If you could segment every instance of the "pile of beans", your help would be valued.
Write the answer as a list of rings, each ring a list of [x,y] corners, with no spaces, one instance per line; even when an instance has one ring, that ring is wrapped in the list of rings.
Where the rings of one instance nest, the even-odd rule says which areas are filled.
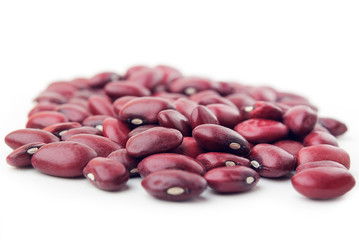
[[[354,188],[355,180],[349,170],[350,158],[347,152],[339,147],[336,137],[348,131],[346,125],[336,119],[318,116],[316,107],[304,97],[296,94],[279,91],[267,86],[250,86],[232,82],[214,81],[206,78],[185,76],[175,68],[161,65],[156,67],[134,66],[121,75],[111,72],[100,73],[90,78],[77,78],[70,81],[60,81],[52,83],[35,99],[37,103],[29,113],[26,128],[11,132],[5,138],[6,144],[14,150],[7,157],[7,163],[15,168],[32,167],[43,173],[53,176],[70,178],[85,177],[95,186],[102,190],[113,191],[121,189],[130,178],[141,176],[143,189],[156,198],[173,201],[180,201],[196,198],[208,188],[220,193],[238,193],[250,190],[257,184],[260,178],[288,178],[298,192],[307,197],[315,199],[331,199],[342,195]]]

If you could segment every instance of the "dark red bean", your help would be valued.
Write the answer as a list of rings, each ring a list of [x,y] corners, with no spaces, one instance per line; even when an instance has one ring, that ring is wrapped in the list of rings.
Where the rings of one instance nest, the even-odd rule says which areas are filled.
[[[164,76],[162,71],[158,69],[155,69],[145,68],[134,72],[127,78],[127,81],[141,85],[146,88],[152,90],[158,85],[162,82],[163,76]]]
[[[195,102],[185,98],[181,98],[177,100],[174,103],[176,110],[185,116],[189,119],[190,119],[191,115],[192,111],[193,113],[194,108],[198,106],[199,105]]]
[[[258,118],[269,119],[279,121],[282,119],[283,113],[282,109],[272,103],[263,101],[258,101],[253,104],[254,105],[249,105],[242,108],[242,112],[244,117],[247,119]]]
[[[266,86],[263,86],[259,87],[250,87],[248,90],[249,95],[253,98],[258,101],[269,101],[274,102],[277,98],[277,93],[273,88]]]
[[[288,92],[286,96],[279,96],[283,94],[281,94],[279,95],[278,103],[287,105],[287,106],[291,107],[295,106],[300,105],[308,106],[309,107],[315,111],[317,111],[317,107],[311,104],[308,99],[298,95],[290,93],[289,95]]]
[[[69,121],[76,122],[80,122],[80,123],[85,119],[91,115],[84,107],[74,104],[69,103],[67,104],[63,104],[55,108],[55,111],[57,111],[63,114],[67,117]]]
[[[100,157],[96,157],[89,161],[85,168],[83,170],[83,174],[92,184],[100,189],[108,191],[113,191],[121,189],[125,185],[129,178],[129,174],[125,166],[121,162],[108,158]]]
[[[160,92],[157,92],[151,95],[154,97],[158,97],[166,99],[172,102],[174,102],[179,99],[182,98],[186,98],[187,96],[183,94],[177,93],[170,93],[162,91],[158,91]]]
[[[297,106],[295,106],[289,109],[283,116],[283,121],[286,126],[290,129],[290,131],[297,135],[302,136],[307,134],[311,132],[313,129],[317,121],[317,114],[314,110],[307,106],[301,105]]]
[[[204,153],[197,156],[195,160],[200,163],[205,167],[206,171],[208,171],[214,168],[223,167],[228,167],[238,165],[249,167],[251,166],[251,163],[249,159],[232,154],[220,152],[207,152],[209,153]]]
[[[119,82],[111,82],[107,84],[106,84],[105,88],[104,88],[107,95],[114,100],[120,97],[127,96],[140,96],[138,97],[144,96],[148,96],[151,94],[150,90],[146,88],[139,84],[131,82],[123,81]]]
[[[189,96],[189,98],[190,100],[195,102],[197,103],[206,98],[214,96],[220,96],[218,92],[214,90],[210,89],[208,90],[203,90],[195,93]]]
[[[76,142],[84,144],[95,150],[95,151],[99,157],[106,157],[111,153],[116,150],[121,149],[121,146],[108,138],[96,135],[88,134],[78,134],[72,136],[65,141],[72,142]]]
[[[355,179],[347,169],[343,169],[334,167],[320,167],[316,168],[311,168],[294,175],[291,179],[292,184],[295,189],[300,193],[305,196],[309,198],[316,199],[330,199],[338,197],[343,195],[349,191],[354,187],[355,183]]]
[[[104,86],[105,84],[109,82],[116,81],[120,80],[121,78],[118,74],[111,72],[102,72],[104,73],[100,73],[94,76],[88,80],[90,87],[96,88],[100,88]]]
[[[329,133],[321,131],[314,131],[310,133],[304,138],[303,143],[304,146],[309,146],[321,144],[326,144],[336,146],[338,146],[338,142],[336,138],[332,135]]]
[[[69,138],[75,135],[80,134],[91,134],[98,135],[102,136],[102,131],[94,127],[86,126],[82,126],[84,127],[81,127],[70,129],[63,133],[62,132],[61,139],[61,140],[65,141]]]
[[[121,109],[119,113],[119,117],[121,121],[127,122],[133,125],[153,124],[158,122],[157,116],[160,111],[168,109],[175,109],[175,106],[169,101],[165,99],[153,97],[141,97],[132,100],[126,103]]]
[[[90,87],[89,80],[88,78],[78,77],[80,78],[76,78],[70,81],[70,83],[78,89],[80,90],[85,89],[91,88]]]
[[[124,77],[126,80],[129,76],[138,71],[140,71],[144,69],[149,69],[149,67],[142,65],[137,65],[133,66],[127,69],[126,73],[125,73]]]
[[[251,189],[256,185],[260,178],[259,174],[254,170],[248,167],[240,166],[233,166],[229,167],[221,167],[213,169],[206,173],[204,177],[207,182],[209,187],[218,192],[223,193],[235,193],[247,191]]]
[[[191,95],[201,91],[211,89],[215,89],[217,84],[208,79],[193,77],[184,77],[178,79],[170,84],[169,88],[170,92],[180,93],[184,93],[186,95]]]
[[[192,132],[192,127],[191,129],[190,121],[183,115],[177,111],[172,109],[168,109],[162,111],[158,113],[158,121],[160,126],[169,128],[173,128],[179,130],[182,134],[184,136],[190,136]]]
[[[195,198],[199,196],[207,187],[206,180],[200,175],[180,170],[167,169],[153,173],[149,175],[142,180],[141,184],[146,191],[151,195],[159,199],[171,201],[183,201]]]
[[[49,85],[46,89],[45,91],[50,92],[56,92],[60,94],[66,98],[67,99],[71,98],[77,90],[77,89],[71,82],[61,81],[57,81],[59,82],[54,82]]]
[[[117,119],[110,117],[106,118],[103,122],[103,136],[104,136],[119,144],[121,147],[125,147],[128,139],[128,135],[130,131],[129,127],[125,124]]]
[[[260,176],[270,178],[275,178],[282,177],[288,174],[293,171],[296,165],[296,161],[293,155],[282,149],[276,146],[269,144],[258,144],[253,147],[251,153],[249,157],[252,167],[258,172]]]
[[[179,70],[169,66],[163,65],[159,65],[154,68],[154,69],[162,71],[163,75],[162,81],[161,83],[165,85],[167,85],[174,81],[175,80],[179,78],[183,77],[183,75]]]
[[[88,101],[85,99],[77,97],[76,97],[69,99],[68,103],[70,103],[81,107],[87,111],[89,113]]]
[[[60,138],[64,133],[70,129],[81,127],[81,124],[80,124],[76,122],[67,122],[65,123],[59,123],[51,125],[43,129],[44,130],[49,132]]]
[[[55,111],[43,111],[33,114],[28,120],[26,126],[26,128],[38,128],[42,129],[51,125],[58,123],[68,122],[69,120],[66,115],[63,114]]]
[[[131,131],[129,132],[128,137],[129,138],[134,136],[145,131],[154,127],[158,127],[158,125],[154,125],[148,124],[150,125],[145,125],[139,126],[135,128]]]
[[[138,97],[132,96],[124,96],[119,98],[113,102],[113,107],[116,113],[118,114],[123,106],[128,102]]]
[[[35,152],[31,159],[31,163],[33,167],[42,172],[49,175],[61,177],[75,177],[82,176],[82,172],[87,163],[93,158],[97,156],[96,152],[92,149],[84,144],[73,142],[58,142],[54,143],[50,143],[43,146]]]
[[[233,130],[219,125],[211,124],[203,124],[195,128],[192,133],[195,140],[205,149],[209,151],[218,152],[225,152],[232,153],[237,155],[244,156],[248,155],[251,149],[250,145],[249,145],[248,141],[239,134]]]
[[[138,165],[138,170],[141,176],[144,177],[154,172],[160,171],[166,169],[177,169],[201,175],[204,175],[205,171],[204,167],[202,166],[192,158],[187,156],[173,153],[161,153],[157,154],[154,154],[147,157],[142,160]]]
[[[110,117],[106,115],[94,115],[89,117],[85,119],[84,120],[82,123],[83,126],[91,126],[96,128],[102,132],[103,128],[103,122],[106,118]]]
[[[174,153],[176,153],[188,156],[194,158],[195,158],[200,154],[204,153],[205,151],[196,141],[193,137],[184,137],[182,143],[176,148],[171,151]]]
[[[232,103],[236,105],[237,109],[240,110],[244,107],[246,106],[250,106],[254,104],[255,102],[255,100],[253,98],[246,94],[242,93],[236,93],[232,94],[225,97],[232,102]]]
[[[218,104],[223,104],[231,107],[235,109],[237,109],[236,105],[229,100],[221,96],[212,96],[205,97],[199,100],[197,103],[201,105]]]
[[[155,153],[159,153],[169,151],[175,148],[181,144],[183,137],[180,131],[174,129],[159,127],[154,127],[129,138],[126,145],[126,149],[128,153],[132,156],[137,157],[144,157]]]
[[[204,124],[219,124],[219,122],[215,114],[206,107],[201,105],[197,105],[193,110],[190,117],[190,122],[193,129],[198,126]]]
[[[243,121],[243,117],[237,109],[224,104],[210,104],[205,106],[214,113],[220,125],[230,128],[232,128],[240,122]]]
[[[222,96],[226,96],[233,93],[234,91],[234,83],[230,82],[220,81],[216,82],[218,83],[216,89],[216,91],[220,93]]]
[[[42,102],[38,103],[35,107],[34,106],[28,114],[28,117],[30,117],[34,114],[38,112],[47,111],[54,111],[55,109],[59,104],[50,102]]]
[[[37,129],[21,129],[13,131],[5,136],[5,142],[10,148],[15,149],[21,146],[29,143],[38,142],[49,143],[54,142],[58,142],[59,138],[49,132],[43,130]]]
[[[6,159],[7,163],[12,166],[17,167],[26,167],[31,166],[31,158],[34,153],[42,146],[46,144],[45,143],[35,142],[33,143],[26,144],[22,146],[21,146],[8,155]]]
[[[112,104],[107,98],[100,96],[93,96],[88,99],[89,108],[90,112],[94,115],[105,115],[109,116],[114,117],[116,116],[116,112],[115,114]]]
[[[317,122],[314,128],[313,129],[313,133],[315,131],[319,131],[323,132],[330,133],[328,129],[324,127],[319,123]]]
[[[109,155],[108,154],[108,158],[121,162],[126,168],[129,172],[131,177],[137,176],[139,175],[137,166],[140,160],[131,156],[128,154],[126,149],[120,149],[113,152]]]
[[[322,167],[333,167],[347,169],[345,166],[337,162],[329,160],[321,160],[323,161],[309,162],[302,164],[296,168],[296,173],[299,173],[305,170],[313,168]]]
[[[274,143],[272,144],[283,149],[291,154],[297,159],[297,155],[300,150],[304,147],[303,144],[297,141],[291,140],[281,140]]]
[[[46,91],[41,93],[35,99],[36,102],[40,103],[45,102],[49,102],[59,104],[63,104],[67,102],[67,99],[59,93],[54,92],[50,92]]]
[[[235,126],[234,130],[236,131],[244,137],[249,141],[253,143],[267,143],[279,140],[287,136],[288,132],[288,127],[282,123],[277,121],[266,119],[251,119],[244,121]]]
[[[332,135],[337,136],[344,134],[348,129],[346,125],[342,122],[338,120],[332,118],[324,117],[320,117],[318,120],[319,123],[324,127],[329,130],[329,131]]]
[[[298,165],[305,164],[303,163],[325,160],[331,160],[339,163],[344,165],[345,167],[349,169],[350,167],[350,157],[348,153],[344,150],[338,147],[330,145],[323,144],[321,145],[317,145],[305,147],[301,149],[298,153]]]

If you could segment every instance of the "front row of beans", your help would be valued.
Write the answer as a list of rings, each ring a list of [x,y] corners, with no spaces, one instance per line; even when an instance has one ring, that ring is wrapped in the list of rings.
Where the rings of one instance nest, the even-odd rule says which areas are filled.
[[[79,78],[51,83],[35,100],[36,104],[29,113],[26,128],[11,132],[5,138],[6,144],[14,150],[7,157],[7,164],[18,168],[32,167],[43,173],[53,176],[70,178],[85,177],[95,186],[106,191],[120,190],[130,178],[142,176],[142,186],[151,195],[162,200],[181,201],[196,198],[208,188],[220,193],[238,193],[251,190],[262,178],[290,178],[294,189],[304,196],[314,199],[332,199],[343,195],[354,187],[355,179],[349,171],[350,158],[347,152],[338,146],[337,136],[344,134],[347,130],[345,124],[336,119],[317,116],[318,109],[304,97],[296,94],[279,91],[267,86],[249,86],[234,82],[214,81],[206,78],[185,76],[175,68],[161,65],[156,67],[140,66],[131,67],[122,75],[111,72],[100,73],[90,78]]]

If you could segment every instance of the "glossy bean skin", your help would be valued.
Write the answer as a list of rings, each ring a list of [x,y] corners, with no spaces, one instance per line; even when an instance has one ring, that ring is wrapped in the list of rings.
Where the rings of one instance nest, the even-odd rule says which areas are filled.
[[[159,65],[154,68],[160,70],[163,74],[162,82],[161,83],[167,86],[169,84],[175,80],[179,78],[183,77],[183,75],[178,69],[165,65]]]
[[[55,143],[50,143],[43,146],[32,156],[31,161],[32,166],[43,173],[54,176],[61,177],[77,177],[82,176],[82,172],[87,163],[93,158],[97,156],[96,152],[92,149],[84,144],[73,142],[57,142]]]
[[[195,159],[196,161],[200,163],[205,167],[206,171],[209,171],[214,168],[222,167],[226,167],[238,165],[249,167],[251,166],[251,163],[249,159],[232,154],[219,152],[207,152],[209,153],[205,153],[198,155]]]
[[[31,158],[33,154],[38,150],[35,149],[38,149],[44,145],[45,145],[45,143],[35,142],[33,143],[26,144],[22,146],[21,146],[8,155],[6,159],[7,163],[12,166],[21,168],[22,167],[27,167],[31,166]]]
[[[109,158],[99,157],[91,159],[83,170],[83,175],[95,186],[100,189],[108,191],[115,191],[121,189],[125,185],[129,178],[129,173],[126,168],[121,162]]]
[[[27,128],[29,129],[22,129],[16,130],[6,135],[5,140],[5,142],[10,148],[15,149],[21,146],[29,143],[38,142],[49,143],[54,142],[58,142],[59,138],[47,131],[42,130],[38,129],[31,129]]]
[[[135,83],[140,85],[148,89],[152,90],[158,85],[162,82],[163,76],[163,72],[157,69],[148,68],[144,68],[132,73],[127,79],[128,82]]]
[[[248,167],[242,166],[233,166],[229,167],[221,167],[215,168],[207,172],[204,177],[208,184],[208,186],[217,192],[224,193],[235,193],[247,191],[251,189],[256,185],[260,178],[259,174],[254,170]]]
[[[152,196],[159,199],[171,201],[183,201],[195,198],[199,196],[207,187],[206,180],[200,175],[180,170],[168,169],[153,173],[144,178],[141,183],[142,187]]]
[[[118,114],[123,106],[128,102],[138,97],[132,96],[124,96],[122,97],[121,97],[117,99],[113,102],[113,107],[115,111],[115,113],[117,113]]]
[[[158,127],[158,125],[149,124],[147,125],[142,125],[135,128],[129,132],[128,137],[129,138],[130,138],[149,129],[156,127]]]
[[[82,109],[86,110],[86,111],[89,115],[89,111],[88,102],[86,99],[78,97],[74,97],[70,99],[69,98],[68,103],[71,104],[82,107]]]
[[[348,129],[346,125],[342,122],[336,119],[332,118],[324,117],[320,117],[319,119],[318,117],[318,122],[329,131],[332,135],[337,136],[339,136],[345,133]]]
[[[280,122],[267,119],[250,119],[242,122],[236,125],[234,129],[236,131],[244,137],[250,142],[255,143],[268,143],[276,141],[281,139],[287,136],[289,131],[287,126]]]
[[[81,127],[81,124],[80,124],[76,122],[66,122],[64,123],[59,123],[51,125],[43,129],[45,131],[47,131],[53,134],[61,139],[61,137],[67,130],[75,128]]]
[[[59,93],[46,91],[41,93],[35,98],[36,103],[49,102],[57,104],[63,104],[67,102],[67,99]]]
[[[322,144],[318,145],[317,145],[305,147],[301,149],[298,153],[298,165],[305,164],[303,163],[325,160],[331,160],[339,163],[342,164],[348,169],[350,168],[350,157],[348,153],[344,150],[338,147],[330,145]]]
[[[82,126],[84,127],[80,127],[67,130],[66,132],[61,135],[61,140],[65,141],[69,138],[75,135],[80,134],[91,134],[98,135],[102,136],[102,131],[94,127],[86,126]]]
[[[140,71],[144,69],[149,69],[149,67],[142,65],[136,65],[134,66],[133,66],[127,69],[124,75],[124,78],[127,79],[133,74],[136,72]]]
[[[189,119],[190,119],[192,113],[194,108],[199,105],[197,103],[186,98],[181,98],[177,100],[174,103],[176,110],[185,116]]]
[[[159,171],[167,169],[177,169],[185,171],[190,172],[203,176],[205,172],[204,167],[197,162],[192,158],[187,156],[173,153],[160,153],[158,154],[154,154],[144,158],[138,165],[138,170],[141,176],[141,177],[145,177],[150,174]]]
[[[335,146],[339,146],[337,139],[332,135],[329,133],[328,133],[321,131],[314,131],[306,135],[306,136],[303,140],[303,145],[305,146],[309,146],[322,144],[326,144]]]
[[[128,139],[126,145],[126,149],[128,153],[132,156],[137,157],[144,157],[155,153],[159,153],[169,151],[175,148],[180,145],[183,139],[181,132],[175,129],[166,128],[160,127],[154,127],[138,134]]]
[[[84,120],[82,123],[83,126],[89,126],[94,127],[102,131],[103,127],[103,121],[110,116],[106,115],[92,115],[85,119]]]
[[[219,122],[215,114],[208,109],[207,107],[201,105],[197,105],[193,110],[190,116],[190,121],[192,129],[193,129],[198,126],[204,124],[219,124]]]
[[[128,139],[128,135],[130,131],[129,127],[127,125],[115,118],[109,117],[110,118],[106,118],[103,122],[103,136],[108,138],[117,143],[122,147],[125,147]]]
[[[274,102],[277,98],[277,93],[272,87],[264,86],[261,86],[257,87],[249,87],[248,90],[248,94],[253,98],[258,101],[265,101]]]
[[[182,134],[184,136],[191,136],[192,129],[190,123],[190,121],[183,115],[177,111],[176,110],[168,109],[169,110],[164,110],[158,113],[158,122],[160,126],[169,128],[173,128],[179,130]]]
[[[87,78],[82,77],[78,77],[78,78],[73,79],[69,82],[79,90],[86,89],[90,88],[89,81],[89,79]]]
[[[77,89],[74,85],[69,82],[65,81],[59,81],[49,84],[45,91],[52,92],[56,92],[60,94],[66,98],[67,99],[71,98],[77,90]]]
[[[152,94],[153,97],[157,97],[166,99],[172,102],[172,103],[181,98],[186,98],[187,96],[183,94],[177,93],[172,93],[166,92],[163,90],[158,90],[160,91],[153,93],[155,94]]]
[[[253,98],[246,94],[242,93],[236,93],[232,94],[225,97],[232,102],[232,103],[236,105],[237,109],[240,110],[244,107],[246,106],[250,106],[254,104],[256,102]]]
[[[196,141],[193,137],[184,137],[182,143],[176,148],[171,151],[174,153],[176,153],[188,156],[194,158],[195,158],[200,154],[204,153],[205,151]]]
[[[28,114],[28,117],[30,117],[34,114],[38,112],[47,111],[55,111],[55,108],[60,105],[56,103],[48,102],[44,101],[37,104],[32,108]]]
[[[320,167],[333,167],[347,169],[345,166],[337,162],[329,160],[320,160],[322,161],[310,162],[309,162],[302,164],[296,168],[296,173],[299,173],[307,169],[315,168]]]
[[[42,129],[51,125],[58,123],[68,122],[69,121],[66,115],[63,114],[55,111],[43,111],[34,114],[29,118],[26,124],[26,128],[37,128]]]
[[[230,128],[232,128],[240,122],[243,121],[243,117],[238,109],[224,104],[210,104],[205,106],[211,111],[212,112],[213,112],[217,119],[220,125]]]
[[[117,81],[121,79],[121,77],[117,74],[113,72],[104,72],[102,73],[96,74],[96,75],[88,79],[88,83],[90,87],[95,88],[100,88],[107,84],[108,82]]]
[[[76,142],[84,144],[93,149],[97,154],[97,156],[102,157],[106,157],[111,153],[116,150],[121,149],[121,146],[108,138],[96,135],[88,134],[78,134],[72,136],[65,141],[70,142]]]
[[[297,106],[295,106],[289,109],[283,116],[283,122],[290,130],[292,132],[296,135],[302,136],[307,134],[311,132],[313,129],[317,121],[317,113],[311,108],[307,106],[301,105]]]
[[[347,169],[343,169],[334,167],[318,167],[304,170],[299,173],[295,174],[291,179],[292,184],[295,189],[300,193],[305,196],[309,198],[316,199],[330,199],[338,197],[343,195],[352,189],[355,185],[355,180],[351,173]]]
[[[281,140],[274,143],[272,144],[283,149],[291,154],[297,159],[297,155],[298,153],[304,146],[303,144],[297,141],[293,140],[289,140],[285,139],[287,140]]]
[[[117,116],[113,108],[112,104],[107,98],[100,96],[93,96],[88,99],[89,108],[90,112],[94,115],[105,115],[113,117]]]
[[[260,176],[270,178],[277,178],[282,177],[292,172],[296,165],[296,161],[293,155],[282,149],[276,146],[269,144],[258,144],[253,147],[250,156],[249,154],[249,159],[253,168],[258,172]]]
[[[136,158],[133,157],[128,154],[126,149],[120,149],[113,152],[109,155],[108,154],[108,158],[121,162],[126,168],[129,172],[131,177],[139,176],[138,170],[137,166],[140,161],[140,159]]]
[[[142,98],[137,98],[130,101],[125,104],[121,109],[119,113],[119,117],[121,121],[127,122],[133,125],[153,124],[158,122],[157,116],[160,111],[168,109],[175,109],[175,106],[169,101],[165,99],[153,97],[140,97]]]
[[[257,118],[268,119],[277,121],[281,121],[283,114],[283,112],[281,108],[272,103],[263,101],[258,101],[253,104],[254,105],[249,105],[242,108],[242,112],[244,117],[247,119]]]
[[[232,153],[237,155],[244,156],[248,155],[251,149],[250,145],[246,139],[239,134],[233,130],[219,125],[211,124],[203,124],[198,126],[194,129],[192,133],[194,138],[202,147],[208,151],[219,152],[225,152]]]
[[[57,111],[63,114],[67,117],[69,121],[76,122],[80,122],[80,123],[85,119],[91,115],[84,107],[71,103],[67,103],[69,104],[63,104],[55,108],[55,111]]]
[[[107,84],[106,85],[104,89],[106,93],[110,98],[114,100],[120,97],[127,96],[137,96],[139,97],[144,96],[148,96],[151,94],[150,90],[138,84],[130,82],[125,81],[121,81],[119,82],[111,82]]]
[[[186,95],[191,95],[201,91],[211,89],[215,89],[216,86],[215,83],[208,79],[193,77],[184,77],[178,79],[170,84],[169,88],[170,92],[181,93],[185,94]]]

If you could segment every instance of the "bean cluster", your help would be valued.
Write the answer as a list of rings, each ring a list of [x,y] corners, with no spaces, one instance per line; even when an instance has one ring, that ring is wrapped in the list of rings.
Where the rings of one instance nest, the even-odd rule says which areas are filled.
[[[185,76],[175,68],[163,65],[155,67],[133,66],[121,75],[111,72],[100,73],[90,78],[77,78],[70,81],[60,81],[52,83],[35,99],[36,104],[29,113],[26,128],[11,132],[4,138],[7,145],[15,150],[7,156],[7,164],[18,168],[31,166],[43,173],[59,177],[85,177],[95,186],[103,190],[112,191],[121,189],[131,177],[142,177],[142,186],[148,193],[156,198],[173,201],[182,201],[197,197],[209,187],[218,193],[237,193],[250,190],[257,184],[260,178],[290,178],[295,189],[304,196],[315,199],[331,199],[342,195],[354,188],[355,180],[349,171],[350,159],[349,154],[338,146],[337,137],[347,131],[346,125],[336,119],[318,116],[316,107],[303,96],[277,90],[267,86],[249,86],[234,82],[214,81],[206,78]]]

